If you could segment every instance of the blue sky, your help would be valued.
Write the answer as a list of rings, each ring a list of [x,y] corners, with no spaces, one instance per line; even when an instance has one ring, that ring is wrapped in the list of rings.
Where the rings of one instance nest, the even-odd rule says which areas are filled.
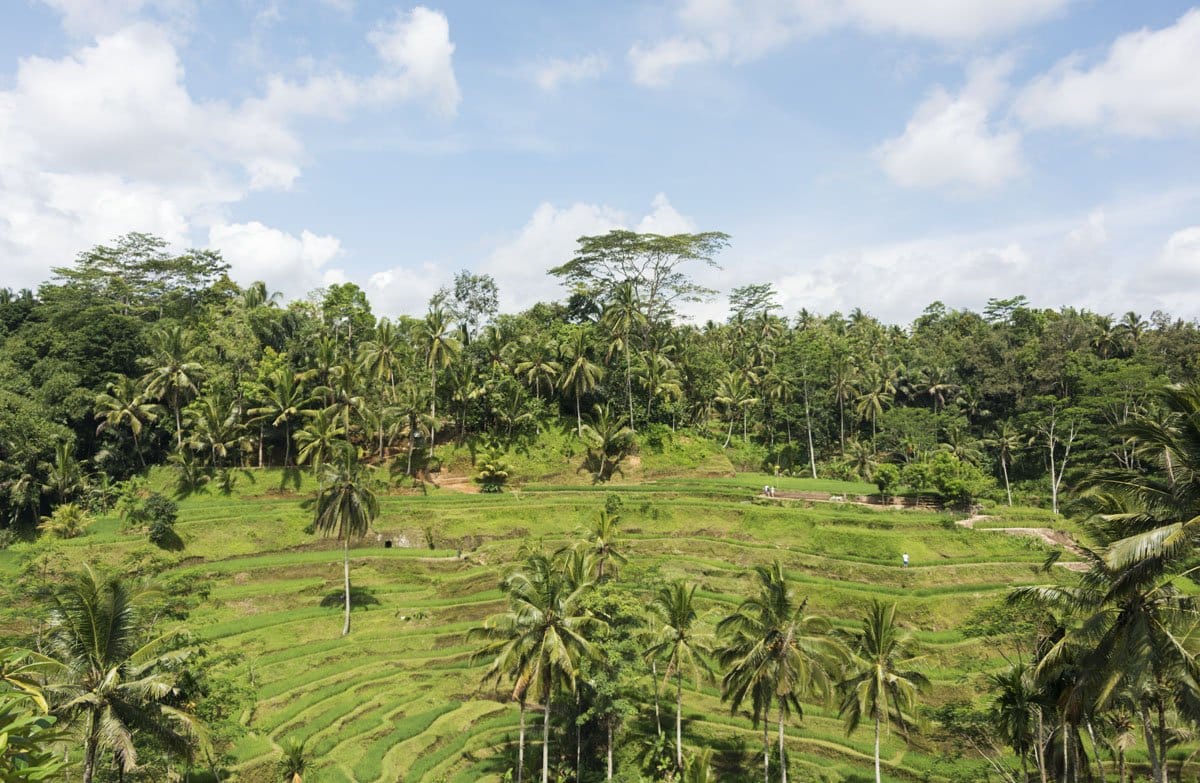
[[[0,285],[31,286],[80,250],[131,230],[157,232],[175,244],[219,247],[242,283],[261,279],[292,297],[329,282],[351,280],[366,288],[379,314],[415,312],[462,267],[495,275],[507,310],[560,294],[544,270],[569,258],[575,237],[623,226],[649,231],[726,230],[734,239],[719,271],[696,270],[715,289],[766,280],[776,284],[789,311],[863,308],[888,320],[908,322],[933,300],[979,310],[988,297],[1023,293],[1040,306],[1067,304],[1113,313],[1164,309],[1188,318],[1200,316],[1200,65],[1200,12],[1185,3],[1028,0],[975,5],[948,0],[669,0],[659,3],[449,2],[424,6],[355,0],[8,0],[0,33]],[[694,308],[697,318],[724,316],[719,300]]]

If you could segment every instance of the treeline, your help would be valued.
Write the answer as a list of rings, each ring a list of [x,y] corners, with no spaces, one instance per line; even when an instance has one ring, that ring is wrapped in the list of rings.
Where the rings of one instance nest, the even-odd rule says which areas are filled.
[[[227,265],[211,250],[171,255],[162,240],[135,233],[86,252],[34,292],[0,290],[0,526],[33,525],[60,502],[102,503],[111,483],[153,464],[173,463],[184,488],[236,481],[238,469],[258,465],[320,465],[340,441],[351,441],[370,459],[412,476],[437,467],[437,444],[465,440],[503,451],[546,427],[571,424],[582,436],[589,421],[614,438],[626,427],[645,440],[683,428],[717,439],[740,467],[779,473],[874,480],[885,493],[909,490],[959,499],[990,493],[1058,507],[1059,494],[1093,466],[1135,466],[1139,458],[1112,429],[1140,416],[1158,416],[1150,393],[1164,382],[1194,379],[1200,355],[1200,328],[1165,314],[1109,316],[1079,310],[1034,308],[1022,297],[990,301],[981,314],[932,304],[908,328],[884,324],[860,310],[845,314],[782,313],[768,284],[745,286],[729,294],[730,316],[722,323],[686,324],[676,316],[679,304],[716,294],[695,284],[689,268],[712,262],[728,240],[718,233],[663,237],[618,231],[581,239],[577,256],[549,273],[563,279],[567,298],[500,315],[495,281],[464,271],[418,315],[379,320],[362,290],[352,284],[334,285],[284,305],[259,282],[243,289],[227,278]],[[603,454],[594,475],[605,479]]]

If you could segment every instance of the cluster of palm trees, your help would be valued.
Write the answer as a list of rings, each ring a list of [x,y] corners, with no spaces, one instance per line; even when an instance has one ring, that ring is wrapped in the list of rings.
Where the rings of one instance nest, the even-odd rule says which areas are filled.
[[[1030,661],[1018,660],[1010,669],[993,677],[995,719],[1004,740],[1020,760],[1020,780],[1028,781],[1031,762],[1041,779],[1089,780],[1093,767],[1102,782],[1111,771],[1121,783],[1131,779],[1125,753],[1142,739],[1153,782],[1166,783],[1170,776],[1169,751],[1200,722],[1200,660],[1196,659],[1200,608],[1190,587],[1200,526],[1200,384],[1169,387],[1164,393],[1165,416],[1137,419],[1121,430],[1151,469],[1104,470],[1091,475],[1083,502],[1093,513],[1087,527],[1095,546],[1085,550],[1086,573],[1073,585],[1054,584],[1014,590],[1011,601],[1037,609],[1046,617]],[[1111,755],[1112,765],[1106,770],[1105,755]]]
[[[875,729],[875,780],[881,780],[880,733],[888,724],[906,732],[913,726],[917,692],[928,684],[924,676],[910,666],[908,638],[897,625],[894,607],[873,602],[858,633],[837,632],[827,620],[808,612],[807,601],[798,598],[780,562],[754,568],[755,593],[715,624],[715,635],[699,610],[695,584],[679,581],[663,585],[644,596],[646,610],[631,620],[594,595],[607,589],[639,594],[635,586],[618,583],[618,565],[626,562],[618,535],[618,518],[602,511],[584,538],[552,555],[529,550],[501,582],[509,607],[470,632],[469,637],[486,640],[473,657],[488,664],[482,681],[504,687],[520,710],[515,780],[522,782],[526,766],[526,715],[531,703],[541,707],[541,781],[551,780],[552,719],[557,707],[566,711],[575,736],[574,779],[579,779],[586,764],[580,754],[584,732],[596,731],[606,758],[607,779],[614,775],[614,733],[633,725],[632,715],[650,706],[641,687],[648,676],[653,692],[654,736],[647,738],[647,762],[668,779],[709,779],[708,754],[685,752],[683,709],[683,685],[720,678],[721,695],[733,714],[745,713],[764,730],[763,772],[766,783],[772,780],[772,743],[767,730],[773,715],[777,723],[777,779],[788,781],[785,729],[790,720],[803,718],[803,704],[836,700],[850,732],[866,721]],[[633,710],[615,710],[610,688],[613,650],[621,647],[621,635],[636,649],[636,661],[617,686]],[[675,711],[673,748],[663,729],[659,704],[667,683],[673,684]]]

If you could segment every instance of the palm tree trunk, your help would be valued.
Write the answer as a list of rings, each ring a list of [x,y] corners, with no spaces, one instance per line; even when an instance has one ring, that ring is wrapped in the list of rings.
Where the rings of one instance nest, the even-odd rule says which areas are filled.
[[[677,755],[677,766],[682,771],[682,732],[681,727],[682,693],[682,671],[676,660],[677,698],[676,733]]]
[[[731,417],[729,424],[729,427],[726,440],[722,448],[728,448],[732,435],[733,428],[734,424],[734,419]]]
[[[787,783],[788,777],[787,765],[785,757],[785,746],[784,741],[785,737],[784,728],[785,720],[784,722],[785,714],[781,708],[779,716],[778,731],[779,761],[781,772],[781,783]]]
[[[519,702],[519,713],[520,719],[519,738],[518,761],[516,779],[518,783],[522,783],[523,774],[525,763],[525,736],[526,732],[525,721],[525,714],[526,708],[523,695]]]
[[[654,704],[655,720],[657,729],[657,733],[661,738],[662,732],[662,726],[660,714],[659,691],[659,682],[657,678],[657,662],[652,660],[652,675],[654,687]]]
[[[1012,496],[1006,461],[1002,456],[1001,461],[1002,470],[1005,482],[1007,498],[1007,503],[1010,508],[1012,505]]]
[[[817,473],[815,461],[815,452],[812,429],[812,424],[809,403],[807,380],[805,383],[805,413],[809,458],[811,475],[813,479],[817,479]],[[790,428],[789,430],[789,444],[790,442]]]
[[[177,445],[177,449],[182,450],[182,433],[181,410],[178,401],[178,391],[172,392],[172,406],[174,410],[176,423]]]
[[[1126,783],[1125,764],[1125,755],[1123,749],[1119,749],[1117,754],[1118,770],[1118,783]]]
[[[285,420],[285,449],[284,468],[288,467],[290,464],[290,446],[291,442],[290,427],[290,420]]]
[[[1048,783],[1048,775],[1045,760],[1045,736],[1043,712],[1039,706],[1037,711],[1038,715],[1038,729],[1037,742],[1035,746],[1035,757],[1039,771],[1041,783]]]
[[[770,748],[769,735],[769,705],[764,711],[763,719],[764,741],[764,783],[770,783],[769,762],[769,752]]]
[[[1158,753],[1159,777],[1156,783],[1168,783],[1169,776],[1168,771],[1167,742],[1167,725],[1165,705],[1161,696],[1156,696],[1158,744]]]
[[[880,718],[878,714],[878,710],[876,710],[874,725],[874,761],[875,777],[876,783],[881,783],[880,738]]]
[[[625,357],[626,361],[626,380],[630,425],[631,430],[636,431],[634,423],[634,414],[632,390],[632,380],[630,358],[630,353],[628,345],[628,335],[626,335]]]
[[[548,771],[549,739],[549,733],[551,702],[549,683],[546,683],[546,698],[543,725],[542,760],[542,783],[549,783]]]
[[[96,760],[98,745],[98,716],[93,709],[88,718],[88,730],[85,740],[83,767],[83,783],[92,783],[95,772]]]
[[[576,757],[576,783],[580,783],[581,779],[581,731],[582,727],[579,721],[581,710],[581,693],[577,687],[576,692],[577,701],[576,706],[575,721]]]
[[[582,428],[580,406],[580,400],[577,392],[575,402],[576,402],[577,426],[577,437],[582,437]]]
[[[348,535],[343,539],[344,549],[344,623],[342,636],[348,635],[350,631],[351,619],[351,594],[350,571],[348,553],[348,548],[349,538]]]
[[[265,425],[261,424],[260,423],[258,443],[258,466],[260,470],[264,467],[264,437]]]
[[[611,781],[613,776],[613,732],[612,723],[610,719],[607,728],[607,775],[606,780]]]

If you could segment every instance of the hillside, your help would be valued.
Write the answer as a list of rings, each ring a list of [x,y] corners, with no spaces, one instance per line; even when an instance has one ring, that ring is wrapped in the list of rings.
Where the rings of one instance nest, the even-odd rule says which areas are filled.
[[[373,531],[352,551],[356,607],[352,635],[339,637],[341,551],[303,531],[312,514],[300,507],[304,495],[278,471],[256,471],[227,497],[214,492],[190,497],[180,503],[181,552],[163,554],[109,516],[82,538],[59,543],[59,570],[87,561],[136,570],[166,566],[160,579],[209,595],[192,610],[188,625],[210,653],[238,652],[230,672],[252,690],[258,702],[241,717],[247,731],[234,748],[236,762],[223,780],[273,781],[273,763],[284,738],[304,738],[318,765],[318,781],[499,781],[504,750],[516,737],[517,709],[490,689],[481,690],[465,632],[504,606],[497,582],[524,544],[555,550],[607,503],[619,503],[627,564],[621,582],[645,587],[683,576],[698,583],[703,624],[710,626],[751,590],[747,572],[752,565],[779,559],[813,610],[849,629],[873,597],[897,602],[902,623],[913,631],[934,689],[922,699],[929,708],[978,698],[984,675],[1003,666],[1012,647],[980,633],[1005,633],[995,608],[1010,587],[1065,577],[1066,571],[1038,572],[1050,549],[1040,540],[960,527],[952,514],[883,510],[830,502],[771,502],[759,496],[761,475],[712,476],[730,471],[711,454],[696,458],[697,470],[668,472],[648,455],[637,477],[607,487],[550,482],[549,472],[521,490],[493,496],[432,487],[426,495],[410,490],[385,495]],[[795,780],[863,781],[871,750],[868,730],[847,737],[834,710],[807,704],[804,718],[787,729]],[[754,780],[757,734],[742,716],[730,716],[712,683],[683,693],[690,741],[715,747],[723,780]],[[883,740],[887,780],[961,780],[981,769],[980,760],[947,758],[927,735],[908,748],[894,733]],[[780,488],[846,495],[869,491],[869,486],[784,478],[774,482]],[[31,547],[22,544],[0,554],[0,570],[10,584]],[[9,605],[3,620],[10,631],[27,624],[23,608]],[[1012,514],[1015,526],[1049,515],[1028,510]],[[165,486],[169,475],[156,472],[152,483]],[[911,556],[911,568],[900,567],[903,552]],[[989,526],[1007,519],[999,508]],[[312,479],[303,474],[299,490],[308,489]]]

